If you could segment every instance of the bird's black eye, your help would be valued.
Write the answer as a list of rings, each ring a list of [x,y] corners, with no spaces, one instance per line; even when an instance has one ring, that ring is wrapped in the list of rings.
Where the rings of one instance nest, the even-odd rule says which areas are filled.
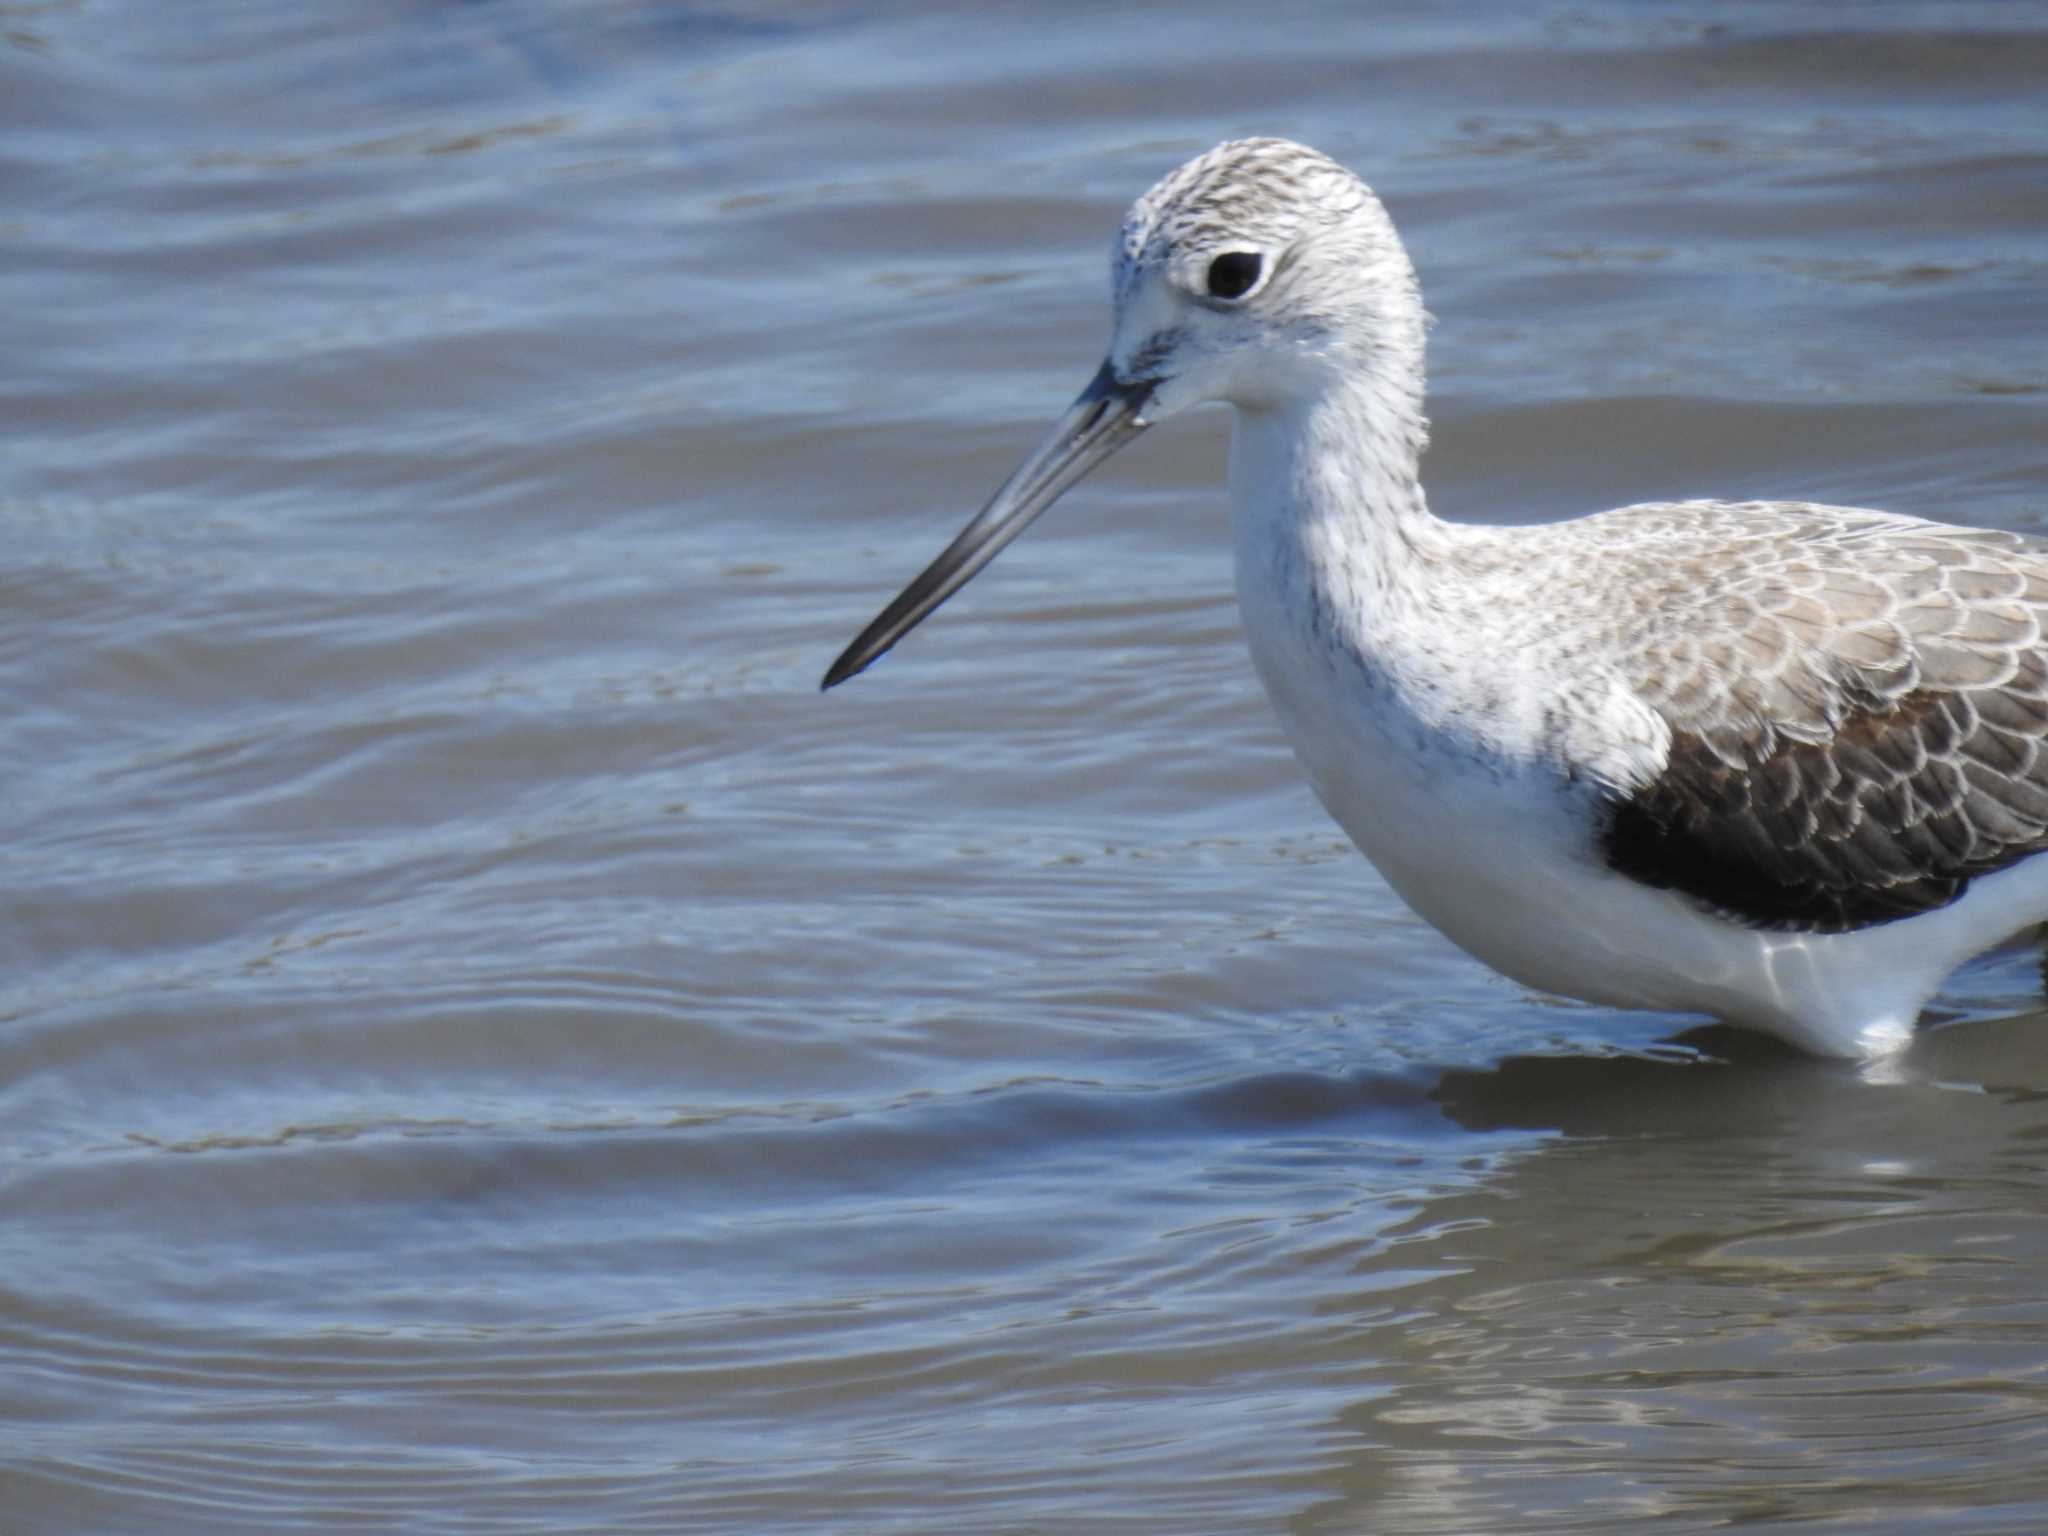
[[[1207,275],[1208,296],[1219,299],[1232,300],[1243,296],[1257,283],[1262,269],[1262,255],[1252,251],[1233,251],[1218,255],[1210,264]]]

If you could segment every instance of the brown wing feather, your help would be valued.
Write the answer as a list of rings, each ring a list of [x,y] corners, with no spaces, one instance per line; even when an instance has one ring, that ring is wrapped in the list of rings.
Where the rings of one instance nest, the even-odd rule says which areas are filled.
[[[1675,890],[1754,926],[1841,933],[1941,907],[1960,896],[1971,880],[2048,848],[2048,546],[2020,536],[1875,518],[1863,525],[1832,518],[1788,540],[1784,509],[1726,509],[1774,514],[1780,537],[1709,573],[1658,616],[1671,638],[1637,647],[1638,672],[1629,683],[1660,712],[1673,733],[1668,762],[1656,780],[1607,802],[1600,849],[1610,867],[1647,885]]]

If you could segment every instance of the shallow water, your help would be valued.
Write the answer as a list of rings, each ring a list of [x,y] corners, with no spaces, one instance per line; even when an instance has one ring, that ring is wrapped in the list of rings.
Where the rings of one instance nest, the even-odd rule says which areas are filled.
[[[2048,24],[2017,6],[1831,6],[1133,7],[1083,21],[1073,8],[57,4],[0,4],[0,297],[7,319],[0,666],[12,824],[0,860],[0,1527],[10,1532],[754,1530],[1687,1531],[1831,1521],[1863,1532],[2022,1532],[2048,1527],[2048,1052],[2036,949],[2011,947],[1961,974],[1897,1084],[1671,1020],[1559,1004],[1489,976],[1408,915],[1313,805],[1250,674],[1229,598],[1219,416],[1167,425],[1059,509],[873,675],[821,698],[823,665],[973,508],[1093,369],[1105,330],[1104,253],[1121,207],[1165,168],[1226,134],[1280,131],[1328,148],[1375,182],[1411,244],[1434,313],[1432,495],[1457,516],[1554,516],[1656,495],[1803,495],[2048,532]]]

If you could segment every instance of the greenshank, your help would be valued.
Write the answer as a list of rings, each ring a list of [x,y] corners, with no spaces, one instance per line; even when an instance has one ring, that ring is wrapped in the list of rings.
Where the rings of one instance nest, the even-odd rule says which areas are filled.
[[[1114,250],[1112,344],[1096,376],[985,508],[830,667],[826,688],[864,669],[965,583],[1069,487],[1155,422],[1207,401],[1235,408],[1230,460],[1237,598],[1255,668],[1322,804],[1410,906],[1473,955],[1529,986],[1597,1003],[1710,1015],[1825,1054],[1883,1059],[1903,1047],[1924,1004],[1954,966],[2048,915],[2048,540],[1797,501],[1645,503],[1540,527],[1455,525],[1431,514],[1422,491],[1425,315],[1411,263],[1381,202],[1350,170],[1304,145],[1268,138],[1225,143],[1173,171],[1132,205]]]

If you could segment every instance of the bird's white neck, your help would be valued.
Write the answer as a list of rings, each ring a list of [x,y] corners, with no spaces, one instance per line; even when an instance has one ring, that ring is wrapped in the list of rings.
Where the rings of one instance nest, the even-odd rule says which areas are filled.
[[[1318,608],[1332,607],[1352,625],[1394,621],[1428,583],[1430,567],[1449,554],[1458,530],[1431,515],[1420,483],[1419,462],[1426,439],[1418,359],[1404,367],[1353,370],[1320,392],[1237,411],[1231,451],[1230,477],[1241,598],[1249,605],[1262,601],[1286,604],[1305,617]]]

